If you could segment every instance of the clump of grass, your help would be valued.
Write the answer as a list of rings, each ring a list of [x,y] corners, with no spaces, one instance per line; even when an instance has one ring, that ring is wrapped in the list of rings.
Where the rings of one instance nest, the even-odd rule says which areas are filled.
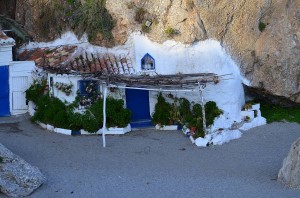
[[[265,102],[261,102],[261,108],[262,116],[266,118],[267,119],[267,123],[284,121],[300,123],[300,107],[283,107],[279,105],[270,104]]]
[[[141,25],[141,28],[142,32],[147,33],[149,33],[151,29],[151,28],[144,23]]]
[[[134,16],[135,21],[141,24],[141,22],[142,24],[145,18],[145,14],[146,16],[147,12],[144,8],[140,7],[139,9],[138,7],[135,13],[135,18]]]
[[[128,2],[127,1],[126,5],[128,9],[133,9],[135,7],[135,3],[132,1]]]

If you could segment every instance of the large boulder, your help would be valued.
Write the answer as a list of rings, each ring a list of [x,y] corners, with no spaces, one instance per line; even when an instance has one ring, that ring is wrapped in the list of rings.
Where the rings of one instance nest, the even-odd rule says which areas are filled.
[[[284,183],[288,186],[292,188],[299,188],[300,190],[300,138],[292,144],[291,149],[287,157],[284,159],[283,166],[280,170],[278,176],[278,180]]]
[[[8,196],[13,197],[22,197],[30,195],[33,191],[43,184],[46,180],[44,176],[37,167],[32,166],[24,160],[10,151],[1,144],[0,145],[0,158],[1,156],[0,165],[0,191]]]

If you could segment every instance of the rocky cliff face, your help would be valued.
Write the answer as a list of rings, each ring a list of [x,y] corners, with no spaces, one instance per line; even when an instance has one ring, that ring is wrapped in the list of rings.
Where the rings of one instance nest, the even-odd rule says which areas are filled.
[[[265,90],[275,95],[283,96],[300,104],[300,0],[254,0],[250,1],[244,0],[106,0],[106,8],[112,16],[115,21],[115,26],[112,31],[113,39],[110,43],[116,45],[124,43],[131,32],[138,30],[142,31],[153,41],[161,43],[169,39],[190,44],[196,41],[208,39],[214,39],[220,41],[227,51],[234,59],[240,67],[242,73],[250,82],[252,86]],[[33,34],[36,40],[54,39],[55,37],[59,36],[59,32],[53,30],[49,32],[48,36],[40,34],[36,24],[38,24],[41,15],[38,1],[34,0],[25,1],[23,0],[17,0],[15,17],[17,21],[25,25],[26,29]],[[60,24],[60,29],[72,29],[68,24],[69,15],[66,18],[57,20]],[[108,43],[100,33],[94,41],[95,44],[103,45]]]

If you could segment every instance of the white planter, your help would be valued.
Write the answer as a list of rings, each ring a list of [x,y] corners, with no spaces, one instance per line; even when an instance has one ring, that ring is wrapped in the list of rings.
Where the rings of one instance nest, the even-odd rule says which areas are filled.
[[[241,113],[242,119],[246,117],[247,115],[250,119],[250,120],[254,119],[254,111],[250,110],[246,111],[241,111]]]
[[[36,105],[31,101],[29,101],[28,106],[28,112],[30,116],[33,116],[34,115],[36,111],[35,110]]]
[[[254,104],[256,105],[252,105],[252,110],[260,110],[260,104]]]
[[[124,134],[131,131],[131,127],[129,123],[125,128],[121,128],[113,127],[108,128],[108,131],[107,129],[106,134]],[[102,130],[101,131],[102,133]]]
[[[259,126],[265,125],[266,123],[266,119],[262,117],[256,117],[256,118],[252,120],[252,121],[248,123],[244,123],[244,125],[238,129],[245,131],[246,131],[252,128]]]
[[[81,135],[98,135],[102,133],[100,132],[102,129],[99,130],[95,133],[91,133],[82,129],[81,130]]]
[[[126,127],[122,128],[115,127],[111,127],[107,129],[105,134],[108,135],[106,134],[112,135],[117,134],[115,135],[120,134],[124,134],[131,131],[131,127],[129,123]],[[102,128],[100,129],[95,133],[90,133],[82,129],[81,130],[81,134],[84,135],[89,135],[102,134],[103,129]]]
[[[207,145],[209,142],[209,138],[202,138],[200,137],[196,139],[195,142],[196,146],[201,147],[207,147]]]
[[[192,144],[195,144],[195,140],[194,140],[193,136],[189,136],[190,141],[191,139]]]
[[[68,129],[59,128],[55,128],[54,131],[54,132],[67,135],[71,135],[72,131]]]
[[[177,130],[178,129],[178,125],[165,125],[161,126],[157,124],[155,127],[157,130]]]
[[[54,126],[47,124],[46,127],[46,129],[50,131],[54,131]]]
[[[36,123],[41,126],[43,129],[47,129],[47,125],[43,123],[39,122]]]

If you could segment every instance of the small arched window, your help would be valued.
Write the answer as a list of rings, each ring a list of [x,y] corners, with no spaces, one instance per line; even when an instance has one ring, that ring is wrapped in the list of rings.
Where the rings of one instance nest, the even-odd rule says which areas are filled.
[[[155,70],[155,61],[153,57],[149,54],[147,54],[149,53],[145,54],[143,58],[141,60],[141,66],[142,70]]]

